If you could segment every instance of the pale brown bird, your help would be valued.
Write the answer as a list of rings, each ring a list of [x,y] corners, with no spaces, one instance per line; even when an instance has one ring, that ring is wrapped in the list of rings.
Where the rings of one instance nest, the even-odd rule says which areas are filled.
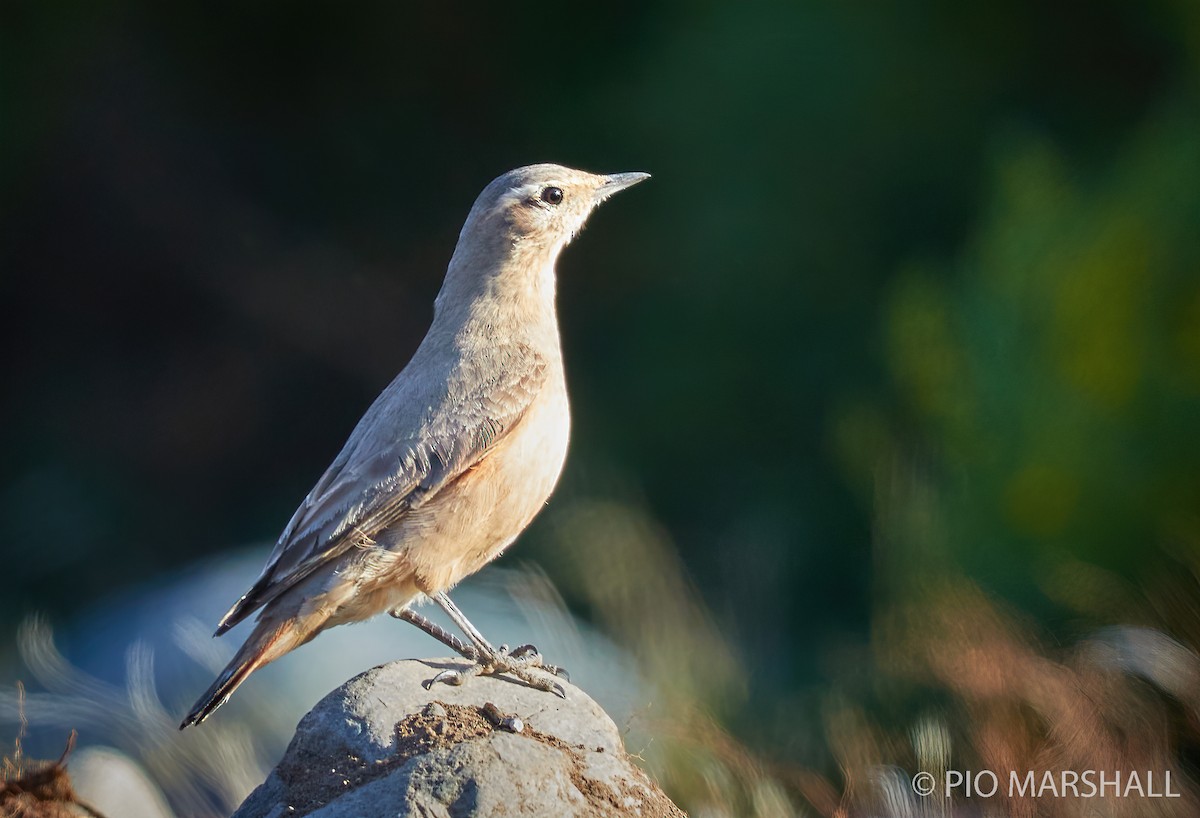
[[[648,173],[593,174],[548,163],[515,169],[493,180],[478,197],[463,227],[438,296],[430,329],[407,366],[366,411],[341,451],[289,521],[258,580],[218,623],[219,637],[260,608],[256,626],[231,662],[185,717],[180,729],[200,722],[222,705],[252,672],[336,625],[363,620],[386,610],[426,631],[476,663],[468,673],[441,673],[435,679],[457,684],[472,674],[506,672],[546,691],[558,687],[531,669],[550,669],[530,645],[511,652],[493,647],[452,603],[446,591],[502,553],[542,508],[560,475],[568,444],[570,419],[555,303],[556,259],[597,205],[616,192],[648,178]],[[408,608],[423,595],[435,601],[468,636],[465,643]]]

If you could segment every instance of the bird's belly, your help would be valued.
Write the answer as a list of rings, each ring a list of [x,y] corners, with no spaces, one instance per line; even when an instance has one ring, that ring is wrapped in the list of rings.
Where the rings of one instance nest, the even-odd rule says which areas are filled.
[[[499,555],[518,536],[544,506],[561,473],[569,438],[569,414],[565,390],[547,390],[516,426],[479,463],[420,508],[412,511],[392,530],[384,534],[379,541],[411,568],[418,588],[429,595],[449,588]]]

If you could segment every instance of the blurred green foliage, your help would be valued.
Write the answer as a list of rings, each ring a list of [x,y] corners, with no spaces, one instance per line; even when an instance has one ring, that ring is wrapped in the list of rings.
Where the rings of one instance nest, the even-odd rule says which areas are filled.
[[[1104,602],[1071,591],[1087,564],[1125,575],[1163,564],[1191,565],[1200,544],[1200,12],[1193,0],[954,3],[944,1],[530,4],[153,4],[129,1],[104,4],[5,3],[0,34],[0,295],[6,307],[0,514],[0,633],[31,609],[63,614],[223,548],[274,537],[370,400],[416,348],[461,220],[486,181],[517,164],[552,160],[596,170],[650,170],[655,180],[604,209],[560,265],[560,302],[576,418],[572,455],[555,503],[614,501],[645,510],[669,536],[725,638],[737,643],[751,695],[747,726],[803,710],[806,689],[865,655],[872,612],[939,573],[958,572],[1057,623],[1091,606],[1088,622],[1104,621]],[[516,552],[554,565],[558,539],[543,520]]]
[[[1060,564],[1085,561],[1131,576],[1166,552],[1197,553],[1200,542],[1200,350],[1196,342],[1200,303],[1200,155],[1195,138],[1200,110],[1171,106],[1136,128],[1101,167],[1082,167],[1038,136],[1014,135],[997,151],[987,213],[955,258],[947,262],[914,262],[897,275],[885,325],[889,365],[905,415],[932,449],[928,459],[937,488],[941,530],[919,534],[941,568],[962,570],[1029,603],[1037,583],[1053,593]],[[861,470],[881,439],[896,439],[877,414],[858,406],[843,418],[848,461]],[[903,550],[895,570],[930,571],[931,565]]]

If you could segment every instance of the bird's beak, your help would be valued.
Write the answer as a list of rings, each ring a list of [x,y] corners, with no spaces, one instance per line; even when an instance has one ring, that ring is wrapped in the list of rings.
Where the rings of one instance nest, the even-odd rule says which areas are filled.
[[[604,181],[597,189],[595,194],[597,202],[603,201],[615,193],[639,183],[649,178],[651,174],[643,172],[627,172],[611,174],[604,177]]]

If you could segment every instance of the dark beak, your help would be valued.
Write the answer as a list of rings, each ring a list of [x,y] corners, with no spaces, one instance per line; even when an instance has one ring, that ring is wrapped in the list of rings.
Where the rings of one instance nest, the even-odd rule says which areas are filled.
[[[595,195],[598,201],[602,201],[616,193],[650,178],[650,174],[643,172],[627,172],[606,175],[604,183],[596,190]]]

